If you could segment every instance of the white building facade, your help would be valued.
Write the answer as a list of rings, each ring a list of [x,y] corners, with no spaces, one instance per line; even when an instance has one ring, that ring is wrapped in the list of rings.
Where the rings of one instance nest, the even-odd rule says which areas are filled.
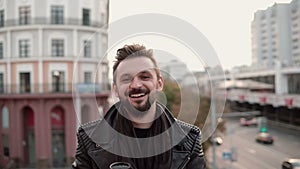
[[[76,133],[78,125],[99,118],[99,108],[105,112],[108,108],[107,100],[109,95],[108,64],[106,53],[108,42],[107,26],[108,20],[108,0],[0,0],[0,168],[18,168],[22,167],[53,168],[70,166],[74,159],[76,148]],[[76,105],[72,95],[76,90],[80,99]]]
[[[20,86],[13,87],[6,84],[16,85],[22,83],[26,86],[30,86],[30,92],[37,92],[41,93],[53,90],[53,83],[59,83],[61,90],[71,90],[71,82],[78,83],[92,82],[101,84],[108,83],[107,70],[107,60],[104,56],[107,46],[107,28],[105,28],[108,19],[107,8],[108,0],[79,0],[77,1],[65,0],[0,0],[0,81],[5,89],[1,89],[7,92],[22,92]],[[42,86],[36,87],[34,84],[52,84],[46,87]],[[101,86],[101,88],[106,88],[106,86]]]

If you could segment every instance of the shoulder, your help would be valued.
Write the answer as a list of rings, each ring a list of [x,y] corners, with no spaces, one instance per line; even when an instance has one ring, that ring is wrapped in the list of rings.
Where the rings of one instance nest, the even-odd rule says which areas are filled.
[[[187,133],[194,135],[200,135],[201,133],[200,129],[198,129],[200,128],[196,126],[185,122],[180,120],[176,119],[176,122],[186,134]]]
[[[94,129],[100,124],[101,120],[96,120],[98,121],[94,121],[81,125],[78,129],[77,135],[78,143],[78,144],[83,146],[84,145],[86,147],[90,147],[92,143],[93,144],[94,144],[90,137],[91,133],[93,133]]]
[[[201,156],[205,155],[203,153],[201,142],[201,130],[197,126],[181,121],[176,119],[176,122],[184,132],[186,135],[186,136],[182,143],[183,143],[184,147],[192,153]]]
[[[120,103],[115,103],[117,104],[112,105],[108,111],[106,113],[103,119],[99,119],[80,125],[80,127],[78,129],[78,134],[85,134],[89,136],[94,132],[96,128],[100,129],[103,125],[103,121],[106,121],[108,123],[112,123],[113,120],[115,115],[117,114],[116,112],[116,108],[119,104]]]
[[[102,120],[96,120],[94,121],[93,121],[83,124],[79,127],[78,132],[83,131],[89,131],[93,129],[102,122],[100,121]]]

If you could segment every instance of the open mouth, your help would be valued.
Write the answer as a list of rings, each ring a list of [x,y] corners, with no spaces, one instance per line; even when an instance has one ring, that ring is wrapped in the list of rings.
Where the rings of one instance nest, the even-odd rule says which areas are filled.
[[[132,98],[138,98],[142,97],[146,95],[146,93],[136,93],[132,94],[129,94],[129,97]]]

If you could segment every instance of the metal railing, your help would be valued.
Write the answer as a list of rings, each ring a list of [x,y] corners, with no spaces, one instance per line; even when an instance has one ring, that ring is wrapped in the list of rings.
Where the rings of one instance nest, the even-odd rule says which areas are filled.
[[[31,20],[26,24],[20,24],[19,19],[13,19],[5,20],[4,24],[0,29],[4,27],[22,26],[31,25],[66,25],[81,26],[98,27],[98,28],[103,26],[107,24],[106,21],[101,22],[99,21],[90,21],[90,24],[87,25],[83,23],[82,19],[70,18],[64,18],[63,22],[60,24],[53,23],[51,20],[51,18],[43,17],[37,17],[35,18],[31,18]]]
[[[52,93],[70,93],[74,91],[81,93],[92,93],[97,92],[95,93],[101,92],[108,91],[110,87],[108,86],[111,86],[107,83],[75,83],[77,84],[69,83],[50,83],[48,84],[29,84],[23,85],[19,84],[3,85],[0,84],[0,95],[3,94],[31,94]]]
[[[91,60],[94,59],[99,59],[103,56],[94,56],[94,55],[90,57],[81,56],[67,55],[62,56],[58,57],[59,56],[45,55],[40,56],[36,55],[29,55],[25,57],[22,57],[14,55],[10,57],[5,56],[1,57],[0,56],[0,61],[5,61],[10,59],[13,60],[19,60],[36,59],[40,58],[49,59],[55,59],[53,60],[58,59],[56,60],[63,59],[78,59],[76,58],[85,59]]]

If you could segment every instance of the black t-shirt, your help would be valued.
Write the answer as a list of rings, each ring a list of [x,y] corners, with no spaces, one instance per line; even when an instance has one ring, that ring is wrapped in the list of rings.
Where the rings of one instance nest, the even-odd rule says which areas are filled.
[[[150,128],[144,129],[138,128],[134,128],[135,133],[138,139],[139,138],[145,138],[149,137],[148,134],[150,132]]]

